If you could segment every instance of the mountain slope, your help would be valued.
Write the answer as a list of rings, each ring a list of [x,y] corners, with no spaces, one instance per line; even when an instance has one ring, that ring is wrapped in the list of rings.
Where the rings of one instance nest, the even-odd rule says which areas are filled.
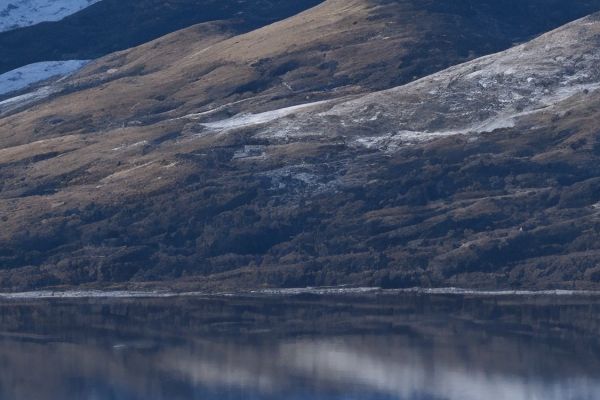
[[[598,178],[600,162],[598,67],[600,20],[598,15],[579,20],[519,47],[462,64],[394,89],[372,93],[366,66],[355,67],[343,48],[388,48],[388,38],[346,43],[346,38],[360,38],[353,29],[381,28],[370,18],[393,9],[398,3],[344,2],[330,1],[301,15],[248,34],[231,37],[224,24],[202,24],[132,50],[105,57],[73,77],[48,88],[56,92],[20,109],[12,108],[0,121],[0,210],[3,229],[0,233],[0,286],[12,289],[48,286],[163,281],[177,287],[225,288],[354,284],[394,287],[421,285],[486,287],[591,288],[600,285],[600,235]],[[339,67],[352,77],[351,84],[323,91],[319,80],[332,75],[304,74],[306,65],[273,74],[294,47],[301,62],[322,39],[329,44]],[[396,45],[424,65],[432,58],[416,56],[405,37],[411,28],[394,30]],[[279,89],[295,82],[315,82],[314,92],[278,96]],[[256,90],[230,91],[255,80],[264,67],[268,84]],[[420,37],[421,48],[438,46],[428,33]],[[304,35],[284,35],[301,29]]]

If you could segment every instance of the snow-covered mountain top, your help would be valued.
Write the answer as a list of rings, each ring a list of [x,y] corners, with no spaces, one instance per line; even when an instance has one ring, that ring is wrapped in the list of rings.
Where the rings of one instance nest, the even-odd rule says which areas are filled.
[[[41,22],[48,21],[58,21],[69,15],[79,11],[101,0],[4,0],[0,2],[0,32],[8,31],[17,28],[34,25]]]
[[[376,130],[381,139],[388,142],[403,142],[459,133],[481,133],[514,126],[519,118],[551,106],[574,95],[600,89],[600,14],[595,14],[567,25],[527,43],[496,54],[480,58],[454,67],[404,86],[372,94],[338,105],[319,115],[320,119],[339,120],[340,125],[363,131]]]

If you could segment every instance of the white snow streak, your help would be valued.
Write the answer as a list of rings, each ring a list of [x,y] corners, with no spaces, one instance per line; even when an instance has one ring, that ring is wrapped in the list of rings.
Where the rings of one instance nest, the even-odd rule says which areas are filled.
[[[227,130],[252,126],[267,123],[296,113],[312,107],[327,103],[327,101],[320,101],[318,102],[308,103],[274,110],[256,114],[240,114],[228,119],[206,123],[202,123],[201,125],[207,128],[217,130]]]
[[[572,290],[542,290],[538,291],[528,290],[503,290],[493,291],[464,289],[451,287],[447,288],[422,288],[400,289],[382,289],[378,287],[345,287],[316,287],[281,289],[263,289],[249,292],[229,293],[184,292],[166,291],[141,291],[119,290],[114,291],[90,290],[50,291],[52,290],[8,293],[0,293],[0,300],[63,298],[67,299],[104,298],[159,298],[182,297],[224,296],[229,297],[237,295],[280,296],[285,296],[302,294],[333,295],[388,294],[386,295],[399,294],[448,295],[461,295],[486,297],[527,296],[569,297],[574,296],[600,296],[600,291]]]

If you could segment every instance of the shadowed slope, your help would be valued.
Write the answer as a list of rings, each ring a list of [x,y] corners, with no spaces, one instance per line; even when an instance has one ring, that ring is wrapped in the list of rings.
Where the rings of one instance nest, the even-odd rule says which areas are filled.
[[[50,60],[89,59],[100,57],[108,53],[138,45],[174,31],[199,23],[221,20],[235,20],[238,33],[259,27],[290,16],[317,4],[323,0],[298,0],[290,1],[256,0],[250,1],[228,0],[172,0],[167,2],[162,0],[103,0],[87,8],[60,21],[43,23],[33,26],[0,33],[0,73],[31,63]]]

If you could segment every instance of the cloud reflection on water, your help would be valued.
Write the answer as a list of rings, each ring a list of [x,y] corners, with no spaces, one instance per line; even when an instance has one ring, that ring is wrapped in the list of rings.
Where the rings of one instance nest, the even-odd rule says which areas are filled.
[[[310,338],[254,348],[237,348],[231,344],[223,346],[208,345],[199,354],[165,353],[162,359],[165,372],[180,374],[196,385],[215,388],[234,387],[260,393],[275,394],[309,386],[321,393],[367,393],[397,399],[417,399],[428,398],[454,400],[534,400],[595,399],[600,390],[600,381],[597,376],[581,375],[567,369],[558,374],[554,371],[545,371],[543,356],[538,346],[517,355],[518,347],[497,349],[505,358],[496,365],[485,356],[477,361],[477,353],[485,348],[465,349],[462,342],[453,350],[450,343],[440,348],[426,347],[398,338],[367,336],[366,337]],[[556,366],[559,360],[551,359],[547,366]],[[519,362],[523,364],[511,370],[511,363]],[[465,357],[461,358],[460,352],[466,352]],[[559,356],[550,352],[550,358]]]

